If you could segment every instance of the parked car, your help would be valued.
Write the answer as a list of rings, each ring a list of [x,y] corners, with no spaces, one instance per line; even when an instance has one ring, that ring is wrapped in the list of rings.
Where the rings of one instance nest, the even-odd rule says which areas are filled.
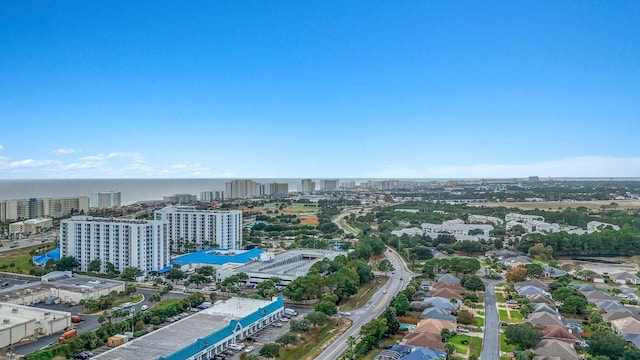
[[[76,315],[72,316],[71,317],[71,322],[74,323],[79,323],[84,321],[84,319],[78,316],[74,316]]]
[[[149,309],[149,305],[145,305],[147,304],[141,306],[141,311],[145,311]]]
[[[244,349],[244,352],[249,353],[253,351],[254,350],[254,346],[250,346],[252,345],[249,346]]]
[[[135,305],[131,302],[127,302],[123,304],[122,307],[126,309],[126,308],[130,308],[134,306]]]

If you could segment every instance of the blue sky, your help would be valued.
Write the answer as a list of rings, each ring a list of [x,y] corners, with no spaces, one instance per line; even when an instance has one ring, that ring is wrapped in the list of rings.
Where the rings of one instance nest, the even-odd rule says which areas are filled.
[[[509,2],[411,1],[396,3],[372,1],[225,1],[9,1],[0,6],[0,178],[235,177],[411,177],[640,176],[640,7],[636,1],[513,1]]]

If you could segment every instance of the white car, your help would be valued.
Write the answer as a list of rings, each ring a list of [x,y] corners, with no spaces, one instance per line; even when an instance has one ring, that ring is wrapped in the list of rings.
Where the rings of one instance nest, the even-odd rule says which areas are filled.
[[[149,305],[145,305],[147,304],[141,306],[141,311],[145,311],[149,309]]]
[[[130,308],[134,306],[135,305],[131,302],[127,302],[123,304],[122,307],[125,308]]]
[[[254,349],[254,347],[250,345],[250,346],[247,347],[243,350],[247,353],[249,353],[253,351]]]
[[[288,318],[284,317],[283,317],[279,320],[283,322],[287,322],[290,320]]]

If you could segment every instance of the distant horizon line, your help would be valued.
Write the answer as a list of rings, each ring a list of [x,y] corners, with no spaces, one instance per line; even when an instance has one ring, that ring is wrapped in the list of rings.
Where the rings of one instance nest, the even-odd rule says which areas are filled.
[[[415,181],[422,180],[529,180],[529,177],[443,177],[439,178],[421,177],[187,177],[183,178],[177,177],[168,178],[150,177],[133,178],[125,177],[123,178],[22,178],[0,179],[0,182],[5,181],[55,181],[78,180],[151,180],[224,180],[295,180],[300,179],[323,180],[411,180]],[[600,177],[559,177],[551,176],[545,177],[537,176],[539,181],[550,180],[633,180],[640,181],[640,176],[636,177],[608,177],[604,176]],[[536,175],[531,175],[531,177],[536,177]]]

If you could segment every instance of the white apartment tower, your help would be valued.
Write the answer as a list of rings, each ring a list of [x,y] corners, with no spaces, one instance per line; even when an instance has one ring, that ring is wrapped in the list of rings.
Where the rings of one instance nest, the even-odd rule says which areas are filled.
[[[225,183],[225,198],[230,199],[242,199],[256,197],[259,193],[259,188],[257,183],[251,180],[234,180]]]
[[[199,210],[194,207],[179,206],[175,207],[167,207],[154,212],[154,219],[167,221],[167,235],[172,251],[179,252],[195,250],[211,247],[216,247],[235,250],[242,248],[242,212],[238,210],[223,211],[213,210]]]
[[[112,192],[105,192],[95,193],[91,194],[90,201],[90,208],[108,208],[117,207],[121,206],[121,192],[116,192],[110,191]]]
[[[170,265],[169,243],[166,234],[167,223],[162,221],[125,219],[103,218],[87,216],[75,216],[60,222],[60,236],[61,256],[72,256],[79,261],[81,271],[87,271],[90,262],[97,259],[101,261],[100,272],[106,273],[108,263],[113,264],[116,270],[121,271],[132,266],[146,272],[157,271]]]

